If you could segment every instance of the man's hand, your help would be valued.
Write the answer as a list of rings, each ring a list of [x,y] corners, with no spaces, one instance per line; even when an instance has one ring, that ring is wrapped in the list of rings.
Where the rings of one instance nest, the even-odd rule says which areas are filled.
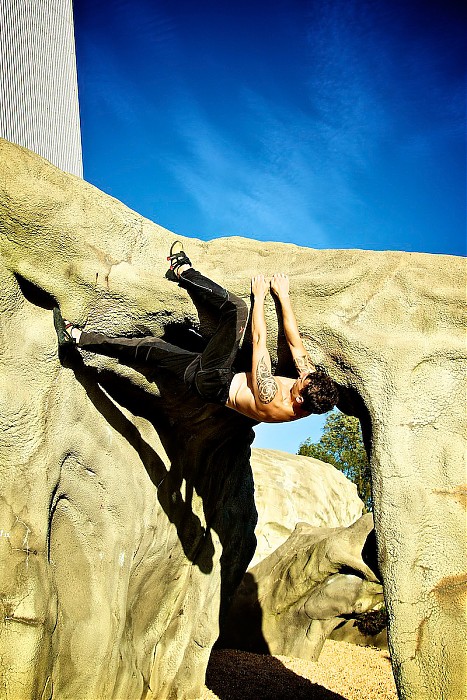
[[[264,276],[265,275],[256,275],[251,280],[251,289],[252,293],[255,298],[262,298],[264,299],[268,292],[268,283]]]
[[[278,273],[273,275],[270,283],[271,290],[280,300],[280,298],[288,296],[289,292],[289,280],[288,276],[282,273]]]

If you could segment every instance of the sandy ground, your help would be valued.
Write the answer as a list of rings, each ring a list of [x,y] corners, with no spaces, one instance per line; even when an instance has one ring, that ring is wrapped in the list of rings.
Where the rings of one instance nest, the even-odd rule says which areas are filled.
[[[398,700],[388,653],[375,648],[362,647],[343,642],[327,640],[317,663],[280,656],[265,656],[232,650],[213,651],[207,673],[205,691],[199,700],[378,700]]]

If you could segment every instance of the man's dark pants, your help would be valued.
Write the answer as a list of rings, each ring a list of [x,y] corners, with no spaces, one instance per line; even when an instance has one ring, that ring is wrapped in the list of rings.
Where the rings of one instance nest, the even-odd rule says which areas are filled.
[[[228,398],[229,389],[234,373],[232,369],[242,335],[248,319],[248,308],[244,301],[192,268],[180,274],[179,285],[188,290],[192,296],[217,312],[219,318],[217,327],[202,353],[195,353],[178,347],[156,337],[130,338],[112,338],[100,333],[82,332],[78,346],[87,350],[124,360],[164,369],[172,373],[198,393],[207,402],[224,404]]]

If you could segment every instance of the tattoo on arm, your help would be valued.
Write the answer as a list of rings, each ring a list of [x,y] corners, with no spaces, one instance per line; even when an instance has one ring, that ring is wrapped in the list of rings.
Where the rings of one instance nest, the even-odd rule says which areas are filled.
[[[256,370],[256,376],[259,398],[262,403],[267,404],[271,402],[277,394],[278,388],[277,384],[270,372],[263,356],[258,362]]]
[[[302,371],[307,370],[311,370],[311,367],[309,359],[307,355],[302,355],[304,356],[297,357],[294,359],[294,363],[298,373],[300,374]]]

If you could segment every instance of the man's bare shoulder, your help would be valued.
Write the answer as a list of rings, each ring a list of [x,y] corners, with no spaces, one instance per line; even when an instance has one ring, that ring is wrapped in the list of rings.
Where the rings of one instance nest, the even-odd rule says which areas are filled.
[[[235,374],[230,387],[229,398],[226,405],[230,408],[260,422],[287,422],[295,420],[301,416],[295,414],[289,398],[290,394],[290,388],[295,381],[286,377],[275,377],[273,378],[277,385],[277,391],[271,401],[264,403],[258,403],[255,398],[252,383],[252,375],[249,371]]]

